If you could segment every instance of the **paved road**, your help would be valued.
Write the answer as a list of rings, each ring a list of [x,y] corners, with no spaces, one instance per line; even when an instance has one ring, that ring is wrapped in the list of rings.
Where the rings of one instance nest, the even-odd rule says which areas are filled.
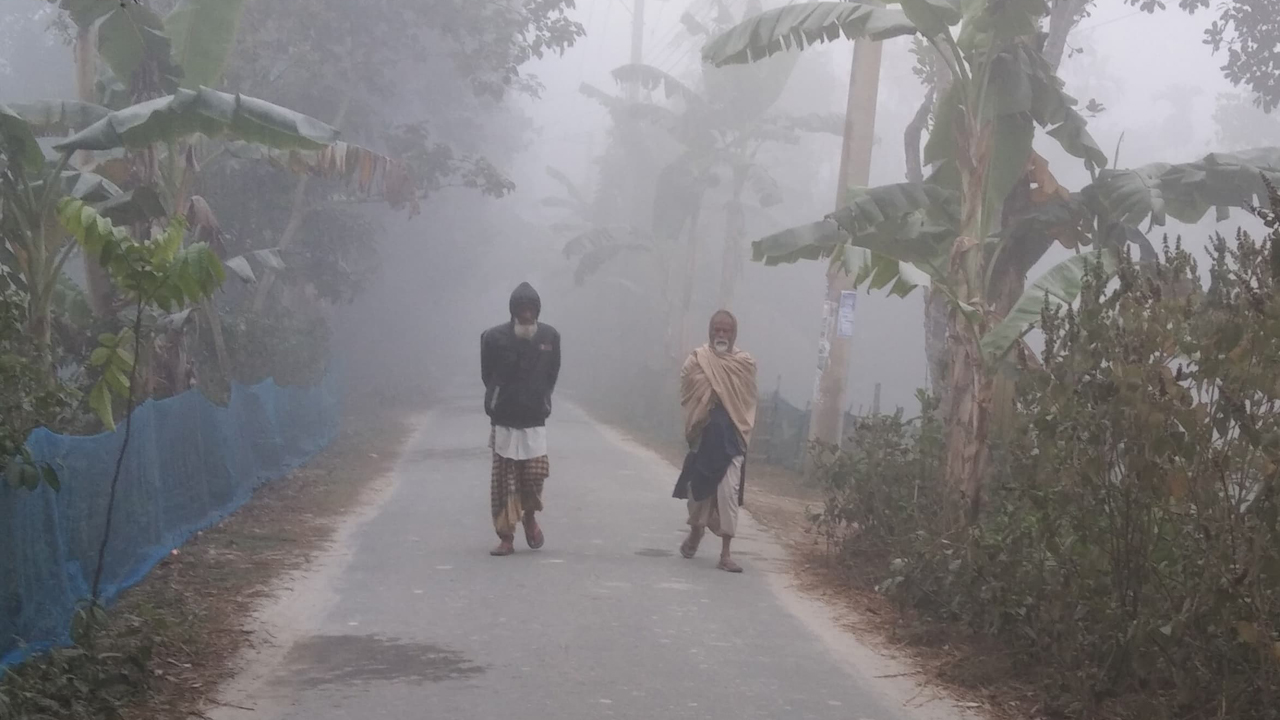
[[[781,578],[781,552],[760,527],[747,518],[738,556],[747,573],[735,576],[715,570],[716,543],[706,542],[699,558],[687,562],[675,552],[684,532],[682,504],[670,498],[674,468],[563,404],[550,426],[553,472],[545,493],[545,549],[529,552],[520,537],[515,557],[489,557],[487,421],[470,400],[446,404],[423,417],[382,500],[343,537],[344,549],[274,608],[276,650],[250,662],[226,700],[253,712],[222,707],[215,716],[314,720],[538,718],[542,719],[729,720],[763,719],[884,720],[907,717],[898,702],[886,701],[876,682],[849,666],[818,633],[840,631],[800,618]]]

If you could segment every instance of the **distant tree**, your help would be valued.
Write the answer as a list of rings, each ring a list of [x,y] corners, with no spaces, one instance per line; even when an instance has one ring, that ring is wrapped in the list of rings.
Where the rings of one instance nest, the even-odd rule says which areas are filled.
[[[1205,41],[1217,54],[1225,50],[1226,61],[1222,68],[1225,77],[1237,87],[1246,87],[1254,93],[1253,102],[1268,113],[1280,105],[1280,0],[1227,0],[1215,6],[1219,16],[1205,32]],[[1149,13],[1165,9],[1168,5],[1162,0],[1125,0],[1129,4]],[[1210,7],[1210,0],[1179,0],[1179,7],[1190,14]]]

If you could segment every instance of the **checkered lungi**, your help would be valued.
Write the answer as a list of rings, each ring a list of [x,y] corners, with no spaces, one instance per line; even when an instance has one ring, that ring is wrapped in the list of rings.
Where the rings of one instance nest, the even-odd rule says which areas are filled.
[[[541,498],[545,482],[550,472],[549,458],[545,455],[527,460],[514,460],[503,457],[493,452],[491,491],[491,509],[495,530],[500,537],[513,538],[516,526],[521,520],[524,512],[538,512],[543,510]]]

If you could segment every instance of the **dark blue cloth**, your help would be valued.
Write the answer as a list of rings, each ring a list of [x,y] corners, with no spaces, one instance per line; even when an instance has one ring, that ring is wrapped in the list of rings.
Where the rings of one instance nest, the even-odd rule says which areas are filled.
[[[704,500],[714,495],[734,459],[745,454],[741,437],[727,411],[717,403],[710,410],[708,421],[702,432],[698,446],[686,456],[681,472],[672,497],[680,499]]]

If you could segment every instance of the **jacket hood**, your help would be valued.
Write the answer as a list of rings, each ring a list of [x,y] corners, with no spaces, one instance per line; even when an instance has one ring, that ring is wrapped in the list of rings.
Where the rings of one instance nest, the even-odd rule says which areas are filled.
[[[534,288],[527,282],[523,282],[514,290],[511,296],[509,306],[512,317],[515,316],[517,308],[522,306],[531,305],[534,310],[535,317],[540,316],[541,304],[540,297]]]

